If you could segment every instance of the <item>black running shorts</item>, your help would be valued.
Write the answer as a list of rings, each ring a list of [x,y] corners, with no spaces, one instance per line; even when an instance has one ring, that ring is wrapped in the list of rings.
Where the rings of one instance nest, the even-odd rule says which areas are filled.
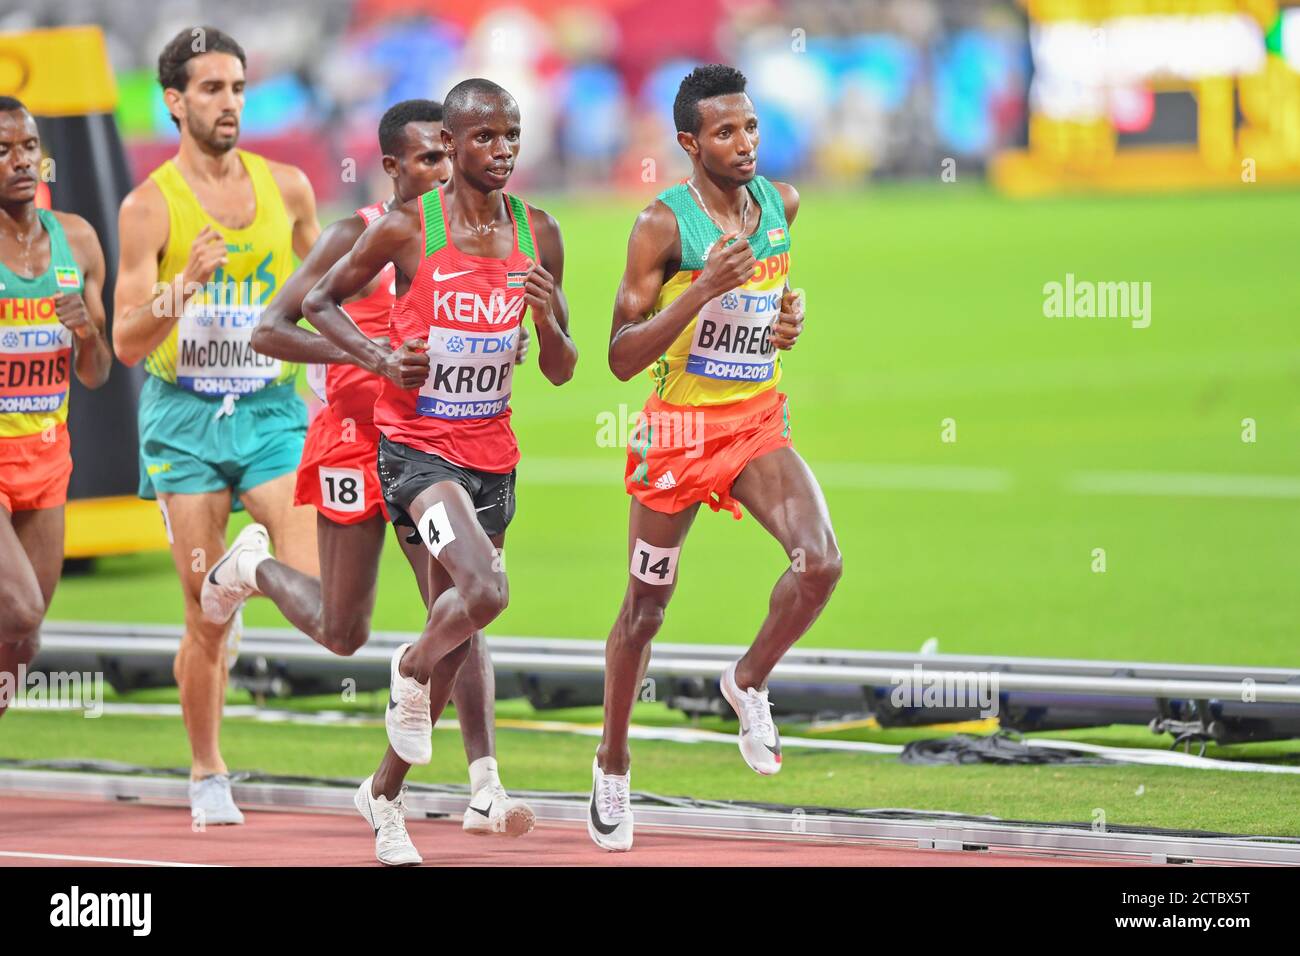
[[[452,480],[464,488],[473,502],[480,525],[489,538],[504,533],[515,513],[516,505],[515,491],[516,472],[501,474],[480,471],[462,467],[443,458],[390,440],[381,434],[378,452],[378,474],[389,519],[396,527],[412,529],[408,541],[420,540],[409,510],[415,497],[434,484]]]

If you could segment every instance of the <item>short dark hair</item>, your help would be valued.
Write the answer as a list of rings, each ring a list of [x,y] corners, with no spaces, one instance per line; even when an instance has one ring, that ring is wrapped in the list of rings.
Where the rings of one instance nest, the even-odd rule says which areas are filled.
[[[673,115],[677,131],[698,134],[702,121],[699,106],[700,101],[714,97],[745,92],[747,79],[738,69],[722,64],[710,64],[697,67],[681,81],[673,106]]]
[[[514,98],[502,87],[494,82],[484,78],[471,78],[458,83],[447,95],[444,100],[444,125],[449,129],[454,131],[472,111],[471,106],[476,97],[491,97],[514,102]]]
[[[443,105],[435,100],[425,99],[407,99],[394,104],[383,115],[378,126],[378,138],[382,155],[396,155],[402,147],[405,127],[410,122],[441,122],[444,115]]]
[[[5,95],[0,95],[0,112],[8,112],[21,111],[30,114],[28,109],[19,99]]]
[[[185,27],[167,43],[159,55],[158,64],[158,80],[163,89],[185,90],[189,80],[188,62],[195,57],[212,52],[226,53],[236,57],[246,69],[247,61],[244,50],[234,38],[217,28],[209,26]],[[179,127],[179,121],[173,116],[171,121]]]

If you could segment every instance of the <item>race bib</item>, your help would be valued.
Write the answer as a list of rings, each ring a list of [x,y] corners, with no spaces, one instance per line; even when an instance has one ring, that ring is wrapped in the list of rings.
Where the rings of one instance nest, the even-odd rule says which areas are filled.
[[[672,584],[675,578],[675,572],[681,548],[660,548],[652,545],[637,537],[633,550],[630,572],[633,576],[649,584],[666,586]]]
[[[485,333],[470,333],[431,326],[428,338],[430,373],[417,398],[417,412],[423,416],[447,419],[488,418],[501,414],[508,407],[519,331],[518,325],[508,331]]]
[[[754,291],[736,288],[710,301],[699,312],[685,370],[690,373],[716,379],[748,381],[767,381],[774,375],[776,350],[767,338],[780,313],[782,290]]]
[[[350,513],[360,513],[366,510],[364,475],[360,469],[331,468],[321,467],[318,469],[323,504],[336,511]]]
[[[282,361],[258,353],[252,349],[251,338],[261,316],[262,306],[191,302],[178,324],[177,384],[193,392],[212,395],[245,394],[257,391],[281,375]]]
[[[0,413],[33,413],[57,411],[63,403],[67,389],[73,333],[57,321],[52,323],[0,326]]]

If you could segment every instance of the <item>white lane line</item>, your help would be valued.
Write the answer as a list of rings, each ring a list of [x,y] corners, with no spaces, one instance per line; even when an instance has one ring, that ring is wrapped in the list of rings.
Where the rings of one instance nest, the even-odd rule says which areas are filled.
[[[217,864],[173,862],[120,858],[7,851],[0,851],[0,857],[71,862],[88,862],[130,865],[169,867],[209,867],[222,866]]]
[[[736,746],[737,734],[688,728],[639,726],[634,724],[629,727],[628,736],[633,739],[666,741],[685,744],[709,743]],[[812,739],[797,737],[782,737],[782,747],[797,747],[825,750],[843,750],[867,753],[897,754],[903,751],[903,746],[833,739]],[[594,737],[602,737],[602,726],[543,720],[501,720],[497,721],[498,728],[571,734]]]
[[[1300,766],[1281,764],[1263,764],[1254,762],[1226,760],[1163,750],[1118,747],[1090,744],[1078,741],[1037,738],[1027,738],[1022,742],[1034,747],[1090,752],[1121,762],[1136,764],[1158,765],[1227,771],[1281,774],[1300,774]]]
[[[1206,497],[1284,499],[1300,498],[1300,476],[1130,471],[1091,471],[1071,473],[1064,481],[1065,491],[1078,494],[1171,497]],[[809,462],[821,485],[829,490],[1006,493],[1015,489],[1016,481],[1013,472],[1007,469],[961,466],[828,461]],[[519,471],[522,483],[555,486],[617,487],[622,475],[623,457],[562,459],[546,458],[525,458]]]
[[[1027,745],[1047,748],[1070,749],[1100,754],[1121,763],[1172,766],[1185,768],[1281,774],[1300,774],[1300,766],[1201,757],[1151,748],[1129,748],[1090,744],[1078,741],[1036,737],[1024,739]],[[253,706],[226,707],[226,716],[261,719],[266,721],[329,726],[378,726],[382,721],[377,717],[314,714],[306,712],[259,711]],[[684,727],[657,727],[632,724],[627,734],[631,739],[664,741],[682,744],[736,744],[735,734]],[[785,736],[781,740],[785,747],[883,754],[900,754],[903,746],[863,741]],[[598,737],[603,733],[600,725],[546,720],[500,718],[495,722],[498,729]],[[159,716],[182,716],[178,704],[108,704],[104,711]],[[457,720],[443,718],[434,727],[440,731],[460,731]]]
[[[384,723],[381,715],[353,714],[336,711],[297,711],[273,708],[260,708],[254,705],[226,705],[223,712],[226,718],[243,718],[265,723],[286,723],[316,726],[373,726]],[[102,706],[104,714],[116,716],[182,717],[182,709],[178,703],[105,702]],[[437,726],[440,730],[445,723],[456,726],[454,721],[440,720]]]
[[[823,487],[856,490],[952,491],[957,492],[1001,493],[1010,491],[1015,481],[1009,470],[963,466],[852,463],[847,462],[809,463]]]
[[[810,466],[823,488],[853,490],[950,491],[960,492],[1008,492],[1014,484],[1012,472],[1002,469],[959,466],[812,461]],[[625,458],[621,456],[607,459],[592,458],[578,459],[524,458],[519,469],[519,482],[526,484],[566,486],[596,486],[617,487],[621,485]]]
[[[1120,472],[1083,472],[1072,475],[1067,483],[1067,490],[1080,494],[1127,495],[1171,497],[1226,497],[1287,499],[1300,497],[1300,476],[1197,473]]]
[[[562,459],[528,457],[521,460],[519,467],[519,482],[525,484],[599,486],[605,486],[619,489],[622,483],[625,457],[620,454],[606,458],[584,458]]]

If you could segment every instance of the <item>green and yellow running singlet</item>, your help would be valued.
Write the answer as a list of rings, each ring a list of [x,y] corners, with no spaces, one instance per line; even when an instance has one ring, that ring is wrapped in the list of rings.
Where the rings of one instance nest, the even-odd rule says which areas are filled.
[[[32,278],[22,277],[0,262],[0,439],[36,435],[52,424],[61,429],[67,421],[67,400],[74,334],[59,322],[55,309],[55,297],[61,293],[82,294],[84,281],[60,223],[51,211],[37,210],[38,216],[50,240],[50,263],[45,272]]]
[[[193,392],[206,395],[247,394],[295,378],[297,366],[253,352],[250,339],[264,308],[293,271],[292,222],[264,157],[240,150],[239,155],[254,187],[257,211],[254,223],[243,230],[224,227],[207,214],[171,159],[149,174],[167,200],[170,224],[169,239],[159,267],[159,279],[167,284],[184,271],[194,238],[208,224],[226,239],[227,262],[187,304],[183,316],[162,343],[145,360],[145,369],[152,375]]]
[[[758,175],[748,185],[753,201],[762,208],[758,228],[748,239],[757,263],[750,280],[706,303],[650,370],[657,398],[674,405],[718,405],[744,401],[776,386],[781,376],[780,356],[767,337],[778,316],[789,267],[790,239],[781,196],[769,181]],[[706,252],[722,235],[720,228],[702,211],[684,182],[661,193],[658,198],[676,214],[682,252],[680,269],[664,283],[653,311],[659,313],[686,290],[704,269]]]

